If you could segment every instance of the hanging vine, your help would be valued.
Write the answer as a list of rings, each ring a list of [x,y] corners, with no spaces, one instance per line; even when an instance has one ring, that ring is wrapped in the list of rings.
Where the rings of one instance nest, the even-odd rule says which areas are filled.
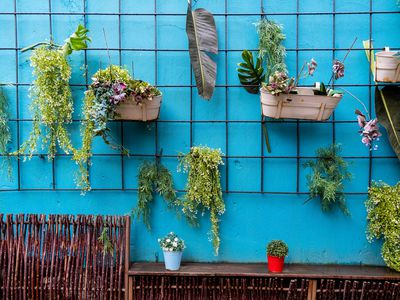
[[[12,180],[12,171],[11,158],[9,155],[9,151],[8,147],[11,140],[11,133],[8,121],[9,121],[9,107],[8,102],[3,90],[0,84],[0,152],[3,156],[2,165],[2,170],[3,168],[7,169],[8,178]]]
[[[222,195],[219,166],[224,164],[221,157],[222,154],[220,149],[213,149],[206,147],[192,147],[189,153],[185,155],[180,155],[180,169],[188,173],[187,192],[182,200],[183,212],[191,223],[196,222],[198,213],[203,215],[206,210],[210,211],[211,231],[211,239],[216,256],[218,253],[220,244],[219,231],[219,216],[225,212],[225,206]]]

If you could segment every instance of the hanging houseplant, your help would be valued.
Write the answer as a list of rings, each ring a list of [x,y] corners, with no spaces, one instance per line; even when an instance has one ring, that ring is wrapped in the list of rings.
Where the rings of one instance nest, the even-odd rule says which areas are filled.
[[[92,78],[93,82],[85,93],[83,112],[84,115],[82,135],[82,148],[74,154],[74,159],[79,166],[79,175],[77,179],[77,185],[84,191],[90,190],[87,165],[92,154],[92,141],[97,136],[102,137],[105,143],[109,145],[114,149],[119,149],[123,154],[128,155],[129,151],[125,148],[114,141],[107,124],[111,120],[139,120],[144,121],[153,120],[158,118],[162,96],[160,91],[146,82],[140,80],[136,80],[131,77],[127,69],[115,65],[111,65],[105,69],[97,71]]]
[[[187,191],[182,202],[183,207],[182,210],[188,219],[189,223],[193,223],[197,221],[198,212],[202,214],[207,210],[210,212],[211,230],[211,239],[214,249],[215,255],[218,255],[220,242],[219,233],[219,216],[225,212],[225,206],[222,195],[219,166],[223,164],[220,149],[213,149],[206,147],[192,147],[188,154],[180,156],[180,166],[184,171],[188,172],[188,179],[186,187]]]
[[[15,154],[25,154],[27,151],[30,159],[36,150],[38,145],[39,140],[41,137],[42,148],[47,147],[48,158],[53,159],[57,150],[57,146],[67,154],[73,153],[74,151],[66,125],[72,121],[73,105],[72,97],[69,82],[71,75],[71,68],[68,63],[67,58],[73,51],[79,51],[85,49],[90,38],[86,37],[88,31],[83,25],[79,25],[76,31],[66,40],[64,46],[57,45],[52,42],[42,42],[28,47],[21,50],[22,52],[33,49],[33,52],[30,58],[33,74],[36,77],[30,89],[30,96],[32,99],[32,103],[30,107],[33,119],[32,130],[29,137]]]
[[[192,10],[192,2],[189,0],[188,5],[186,26],[186,30],[189,42],[189,53],[192,67],[199,95],[203,98],[207,100],[211,99],[214,91],[216,80],[217,65],[211,54],[218,54],[218,43],[217,34],[214,17],[210,12],[202,8]]]
[[[12,178],[12,171],[11,158],[9,154],[9,150],[8,147],[11,141],[11,133],[9,125],[9,107],[7,99],[0,84],[0,154],[3,155],[3,159],[1,167],[7,169],[8,177],[10,181]]]
[[[301,87],[297,86],[300,79],[309,76],[313,76],[317,66],[315,60],[311,59],[311,61],[304,63],[296,79],[289,77],[285,71],[276,71],[270,76],[268,82],[262,84],[261,93],[261,98],[262,112],[264,116],[279,119],[283,118],[296,119],[304,119],[318,121],[323,121],[328,119],[341,100],[344,92],[336,90],[331,87],[326,87],[324,83],[317,82],[313,88]],[[344,76],[344,62],[357,39],[356,38],[342,61],[334,60],[332,67],[332,75],[328,84]]]

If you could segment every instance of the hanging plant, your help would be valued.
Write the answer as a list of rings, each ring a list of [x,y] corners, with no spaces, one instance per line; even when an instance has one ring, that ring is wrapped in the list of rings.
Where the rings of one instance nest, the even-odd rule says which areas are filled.
[[[310,194],[306,202],[313,199],[319,199],[321,202],[321,207],[323,211],[330,211],[334,205],[337,205],[346,216],[350,214],[345,202],[344,187],[344,180],[351,180],[351,173],[347,172],[348,164],[340,155],[341,149],[340,145],[334,144],[325,148],[320,148],[316,150],[316,160],[310,160],[304,163],[304,167],[308,167],[312,169],[312,174],[307,176],[307,182]]]
[[[221,149],[213,149],[206,147],[192,147],[189,153],[185,155],[180,155],[180,169],[188,173],[188,181],[186,187],[187,191],[182,202],[183,208],[183,212],[191,223],[197,220],[197,216],[199,213],[203,215],[206,210],[210,211],[211,231],[211,239],[214,249],[215,255],[218,255],[220,242],[219,233],[219,216],[225,212],[225,206],[222,195],[219,166],[223,165]]]
[[[262,18],[256,25],[257,30],[259,37],[259,58],[263,60],[266,64],[266,79],[268,80],[270,75],[276,72],[287,72],[287,67],[285,63],[286,49],[283,45],[283,43],[286,37],[283,33],[283,26],[280,24],[268,19]]]
[[[12,171],[11,158],[9,155],[9,151],[8,147],[11,140],[11,133],[9,125],[9,107],[8,102],[3,90],[0,84],[0,152],[3,156],[2,169],[7,169],[8,178],[11,180],[12,178]]]
[[[176,192],[174,188],[172,176],[168,169],[159,162],[159,158],[157,161],[151,163],[146,161],[142,164],[139,170],[138,181],[138,205],[132,210],[132,215],[139,219],[142,217],[144,223],[149,230],[151,229],[150,220],[150,206],[154,199],[154,194],[156,193],[163,197],[168,204],[169,209],[179,205],[179,201],[176,195]]]
[[[128,105],[130,109],[137,110],[141,110],[150,102],[158,100],[159,105],[161,102],[161,93],[157,88],[152,86],[148,83],[140,80],[136,80],[131,77],[127,69],[115,65],[111,65],[105,69],[97,71],[92,78],[92,82],[85,94],[83,109],[83,113],[82,148],[74,154],[74,159],[79,167],[79,175],[77,179],[77,185],[84,191],[90,190],[90,185],[87,165],[92,155],[92,145],[93,139],[97,136],[101,136],[105,143],[109,145],[114,149],[118,149],[125,155],[129,155],[129,151],[121,145],[116,142],[110,132],[108,125],[110,120],[115,120],[121,118],[121,105]]]
[[[30,96],[32,99],[32,103],[30,107],[33,119],[32,130],[29,137],[15,154],[23,154],[28,153],[30,159],[36,150],[41,137],[42,149],[47,148],[48,158],[53,159],[57,150],[57,145],[67,154],[75,152],[65,125],[72,122],[73,104],[69,82],[71,75],[71,68],[68,63],[67,59],[67,55],[71,54],[73,50],[77,51],[87,48],[87,42],[91,40],[86,35],[88,31],[84,26],[79,25],[77,31],[68,38],[63,46],[56,45],[52,41],[48,42],[41,42],[23,49],[22,52],[33,49],[33,52],[30,58],[33,74],[36,77],[30,90]]]
[[[211,99],[215,88],[217,65],[210,54],[218,54],[218,43],[216,27],[214,18],[212,14],[203,8],[199,8],[193,11],[192,8],[191,1],[189,0],[187,13],[186,30],[189,42],[189,51],[191,63],[197,86],[199,95],[203,98],[207,100]]]
[[[375,93],[375,109],[377,117],[382,125],[384,126],[387,132],[388,138],[393,150],[400,160],[400,104],[399,97],[400,91],[399,87],[395,86],[384,86],[381,90],[376,86]]]
[[[368,198],[366,202],[368,226],[367,229],[367,239],[371,242],[375,239],[383,239],[383,243],[381,251],[384,260],[387,266],[399,272],[400,270],[400,198],[400,181],[394,186],[390,186],[384,183],[380,182],[378,183],[374,183],[369,189],[368,194]]]
[[[256,63],[254,63],[253,54],[247,50],[242,51],[242,59],[245,61],[238,64],[238,75],[240,82],[246,90],[248,92],[252,94],[258,94],[261,86],[261,83],[265,81],[264,69],[262,66],[262,60],[259,56],[256,60]]]

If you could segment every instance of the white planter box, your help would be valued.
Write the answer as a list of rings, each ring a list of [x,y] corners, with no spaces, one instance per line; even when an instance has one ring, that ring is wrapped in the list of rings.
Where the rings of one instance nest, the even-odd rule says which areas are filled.
[[[375,81],[380,82],[400,82],[400,56],[393,56],[398,52],[388,51],[376,52],[375,73]]]
[[[115,111],[121,116],[115,118],[121,120],[132,120],[147,121],[156,120],[159,116],[160,108],[162,100],[162,95],[158,96],[154,96],[152,100],[145,99],[141,104],[137,104],[132,98],[128,98],[127,101],[120,103]]]
[[[309,91],[305,91],[303,87],[298,91],[304,94],[285,94],[283,93],[278,96],[272,94],[261,88],[261,102],[263,115],[269,117],[278,119],[282,118],[295,119],[300,119],[320,121],[327,120],[342,99],[342,95],[338,96],[327,96],[313,95],[309,90],[313,88],[305,88]]]

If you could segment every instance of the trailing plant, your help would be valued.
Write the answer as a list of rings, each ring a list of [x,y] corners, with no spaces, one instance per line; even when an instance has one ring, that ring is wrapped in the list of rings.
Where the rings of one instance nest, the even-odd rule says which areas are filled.
[[[182,252],[185,248],[185,244],[184,240],[178,237],[174,232],[170,232],[170,233],[165,236],[166,237],[160,238],[159,237],[158,242],[163,251],[174,252]]]
[[[212,14],[203,8],[192,10],[191,0],[189,0],[188,5],[186,25],[186,30],[189,42],[189,53],[192,67],[199,95],[203,98],[207,100],[211,99],[214,91],[216,79],[217,65],[212,56],[218,54],[218,45],[217,32],[214,18]]]
[[[67,154],[75,152],[74,151],[66,125],[72,121],[73,105],[71,91],[69,86],[69,82],[71,75],[71,68],[68,63],[67,59],[67,55],[71,54],[73,50],[78,51],[86,48],[86,42],[91,40],[85,34],[89,31],[79,24],[77,31],[69,37],[63,46],[55,45],[53,41],[47,42],[41,42],[23,49],[22,51],[34,49],[30,59],[33,70],[33,74],[36,78],[33,83],[30,89],[30,96],[32,99],[32,103],[30,107],[33,117],[32,131],[27,139],[21,146],[17,153],[22,154],[29,153],[30,159],[37,148],[39,140],[41,137],[42,148],[48,147],[48,158],[53,159],[57,150],[57,146],[61,148]]]
[[[279,24],[274,21],[263,18],[256,24],[257,31],[259,36],[259,58],[263,60],[267,64],[266,73],[266,79],[268,80],[270,75],[276,72],[287,72],[287,67],[285,63],[286,50],[282,43],[283,43],[286,37],[283,33],[283,26]]]
[[[154,199],[154,194],[156,193],[162,196],[168,204],[168,207],[172,208],[180,204],[175,192],[172,176],[168,169],[157,160],[156,162],[148,162],[146,161],[140,166],[138,178],[138,205],[132,210],[132,215],[139,219],[142,217],[144,223],[148,229],[151,229],[150,220],[150,206]]]
[[[242,58],[245,62],[238,63],[238,76],[241,83],[246,90],[248,92],[252,94],[258,94],[260,89],[261,83],[265,81],[264,69],[262,65],[262,60],[259,56],[254,64],[253,54],[247,50],[242,51]]]
[[[2,167],[7,169],[8,178],[12,180],[12,170],[11,159],[9,155],[9,151],[8,147],[11,140],[11,133],[8,121],[9,121],[9,107],[8,102],[3,90],[0,84],[0,152],[3,156]]]
[[[188,179],[186,187],[187,191],[182,202],[183,207],[182,210],[190,222],[196,221],[199,212],[202,216],[207,209],[210,213],[211,231],[211,239],[214,249],[215,255],[218,255],[220,242],[219,233],[219,216],[225,212],[225,206],[222,195],[219,166],[224,164],[221,157],[222,154],[220,149],[214,149],[199,146],[191,148],[190,152],[185,155],[181,154],[179,158],[180,162],[179,169],[188,172]]]
[[[111,65],[105,69],[97,71],[92,78],[92,82],[85,94],[83,109],[83,113],[82,130],[81,134],[82,138],[82,146],[80,150],[75,152],[74,159],[79,167],[79,174],[77,180],[77,185],[84,191],[90,190],[90,185],[87,166],[92,155],[92,141],[97,136],[101,136],[105,143],[109,145],[114,149],[119,149],[124,155],[129,155],[129,151],[121,145],[115,142],[108,126],[109,120],[113,120],[118,116],[117,109],[119,104],[132,99],[137,105],[142,105],[144,100],[151,100],[156,96],[161,94],[159,90],[148,83],[140,80],[136,80],[131,77],[127,69],[115,65]]]
[[[289,249],[287,244],[284,241],[280,240],[273,240],[267,244],[267,254],[268,256],[279,257],[279,258],[287,256],[288,254]]]
[[[104,227],[98,239],[99,241],[103,246],[103,254],[108,254],[106,253],[112,254],[114,250],[114,248],[112,243],[109,237],[109,232],[108,227]]]
[[[367,229],[367,239],[371,242],[375,239],[383,239],[383,243],[381,253],[384,260],[387,266],[397,271],[400,271],[400,182],[393,186],[388,185],[382,182],[374,183],[369,189],[368,194],[368,198],[366,202],[368,226]]]
[[[325,148],[320,148],[316,150],[317,160],[310,160],[305,163],[303,167],[308,167],[312,169],[312,174],[307,175],[307,181],[310,195],[307,201],[314,199],[319,199],[321,202],[321,207],[323,211],[330,211],[334,205],[337,205],[346,216],[350,214],[345,202],[344,187],[344,180],[351,180],[351,173],[347,172],[348,164],[340,155],[341,149],[340,145],[334,144]]]

